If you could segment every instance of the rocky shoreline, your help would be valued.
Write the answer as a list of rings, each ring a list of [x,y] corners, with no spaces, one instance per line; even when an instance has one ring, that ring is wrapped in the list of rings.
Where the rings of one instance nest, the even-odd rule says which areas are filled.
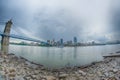
[[[13,54],[9,54],[3,55],[5,54],[0,54],[0,74],[3,79],[4,80],[120,80],[120,57],[108,57],[104,58],[104,61],[93,63],[91,65],[82,67],[75,67],[73,68],[69,67],[58,69],[48,69],[46,68],[42,65],[31,62],[26,59],[22,57],[18,57]]]

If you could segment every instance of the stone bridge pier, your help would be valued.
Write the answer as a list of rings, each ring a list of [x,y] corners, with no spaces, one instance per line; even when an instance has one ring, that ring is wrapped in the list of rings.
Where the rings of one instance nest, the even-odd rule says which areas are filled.
[[[3,34],[5,35],[2,36],[1,45],[1,49],[2,53],[7,54],[9,51],[9,36],[6,35],[10,35],[10,33],[12,22],[10,19],[7,23],[6,21],[5,30],[4,28],[4,33]]]

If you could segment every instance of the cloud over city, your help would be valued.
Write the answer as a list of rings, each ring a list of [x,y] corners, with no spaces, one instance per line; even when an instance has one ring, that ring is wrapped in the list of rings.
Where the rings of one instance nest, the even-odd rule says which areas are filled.
[[[37,38],[43,40],[53,39],[58,40],[61,38],[62,38],[65,40],[69,40],[73,38],[75,36],[77,37],[79,41],[89,41],[93,40],[97,41],[101,41],[118,40],[116,39],[120,40],[120,32],[119,34],[120,28],[120,7],[119,5],[120,1],[118,0],[1,0],[0,3],[0,22],[5,22],[10,19],[12,18],[13,21],[12,34],[16,34],[30,37]],[[4,24],[0,23],[0,29],[3,30],[4,26]]]

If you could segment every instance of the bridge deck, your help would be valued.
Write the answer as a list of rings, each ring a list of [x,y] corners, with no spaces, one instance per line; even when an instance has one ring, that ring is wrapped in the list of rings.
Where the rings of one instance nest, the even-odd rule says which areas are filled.
[[[41,43],[48,44],[48,43],[43,41],[30,38],[17,35],[11,34],[12,35],[7,35],[0,32],[0,35],[3,36],[9,36],[9,37],[18,39],[30,41]]]

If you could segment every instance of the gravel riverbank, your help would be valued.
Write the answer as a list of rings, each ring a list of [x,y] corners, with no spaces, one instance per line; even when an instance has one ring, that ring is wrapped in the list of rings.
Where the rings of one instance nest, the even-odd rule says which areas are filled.
[[[6,80],[120,80],[120,57],[110,57],[104,58],[104,61],[99,62],[91,64],[91,65],[84,67],[77,67],[71,68],[69,67],[61,69],[56,69],[52,70],[44,68],[44,66],[37,64],[36,64],[25,59],[21,57],[17,57],[13,54],[9,54],[5,55],[0,54],[0,75]]]

